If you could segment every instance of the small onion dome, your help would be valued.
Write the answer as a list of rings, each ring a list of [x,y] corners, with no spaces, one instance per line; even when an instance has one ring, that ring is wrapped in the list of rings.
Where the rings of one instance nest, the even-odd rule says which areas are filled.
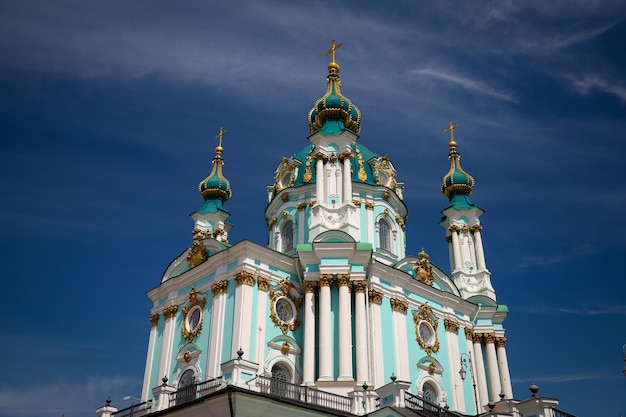
[[[348,98],[342,95],[340,91],[341,81],[338,74],[340,69],[339,65],[335,62],[331,62],[328,66],[329,75],[327,77],[327,91],[325,95],[316,101],[308,116],[310,127],[310,132],[313,133],[321,129],[326,121],[331,120],[341,122],[345,128],[358,135],[360,131],[360,127],[361,113],[357,106],[353,104]]]
[[[452,139],[449,143],[450,152],[448,156],[450,163],[450,168],[447,174],[443,178],[443,183],[441,189],[442,193],[448,198],[451,199],[456,195],[470,196],[475,182],[474,178],[462,169],[460,163],[460,156],[457,152],[457,143]]]
[[[230,182],[223,176],[222,169],[224,162],[222,158],[223,149],[220,145],[215,148],[215,156],[212,161],[212,168],[211,172],[204,180],[200,182],[198,188],[204,200],[206,201],[210,199],[218,199],[225,203],[232,195],[232,192],[230,186]]]

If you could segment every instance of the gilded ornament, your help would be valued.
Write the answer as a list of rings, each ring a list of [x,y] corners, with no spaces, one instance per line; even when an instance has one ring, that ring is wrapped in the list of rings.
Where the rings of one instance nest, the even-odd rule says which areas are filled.
[[[270,286],[270,281],[269,279],[264,277],[258,276],[256,279],[259,290],[266,291],[268,291]]]
[[[433,375],[435,372],[436,367],[435,367],[434,363],[431,362],[429,365],[428,370],[429,375]]]
[[[247,271],[240,271],[240,272],[234,275],[234,278],[237,286],[243,285],[254,286],[255,280],[255,275]]]
[[[189,363],[191,359],[191,355],[189,351],[185,351],[183,355],[185,363]]]
[[[160,315],[159,314],[155,314],[151,316],[150,315],[149,321],[150,319],[151,327],[155,327],[157,326]]]
[[[315,148],[315,145],[312,145],[307,155],[305,165],[305,171],[303,176],[303,180],[306,184],[307,183],[312,179],[312,175],[311,164],[313,158],[312,154]]]
[[[300,211],[304,211],[306,209],[307,203],[299,203],[297,206],[297,210]]]
[[[413,319],[415,328],[416,340],[421,348],[426,351],[428,355],[438,352],[440,345],[436,331],[438,326],[438,322],[437,319],[433,313],[432,309],[427,302],[419,305],[419,311],[413,310]],[[424,339],[430,337],[429,341]]]
[[[483,334],[481,333],[474,333],[472,339],[474,344],[481,344],[483,340]]]
[[[406,314],[408,309],[408,303],[406,300],[402,300],[397,298],[391,298],[390,301],[391,307],[393,311],[397,311],[403,314]]]
[[[353,291],[356,293],[365,293],[367,289],[367,281],[363,280],[356,280],[358,281],[353,281]]]
[[[350,284],[350,275],[349,273],[347,274],[337,274],[337,282],[339,287],[344,286],[349,286]]]
[[[422,249],[418,255],[418,260],[413,268],[415,275],[415,279],[428,285],[432,285],[434,278],[434,271],[432,266],[429,260],[429,255]]]
[[[178,310],[178,305],[171,305],[163,310],[163,314],[166,320],[169,319],[174,318]]]
[[[331,287],[333,282],[333,274],[320,274],[319,277],[320,286],[324,286]]]
[[[295,297],[291,294],[291,289],[293,288],[293,284],[287,279],[283,279],[279,285],[279,290],[272,289],[269,294],[271,302],[270,303],[270,317],[276,326],[280,328],[283,334],[286,334],[288,330],[295,331],[298,327],[300,323],[299,314],[299,309],[302,303],[302,299]],[[280,298],[287,298],[294,306],[293,317],[290,321],[283,321],[277,313],[276,306]]]
[[[276,217],[274,218],[270,221],[269,221],[268,225],[268,229],[271,230],[277,222],[277,218]]]
[[[309,202],[309,206],[311,206],[311,207],[315,205],[316,201],[317,200],[312,200]]]
[[[289,194],[285,192],[285,193],[282,194],[281,199],[284,203],[285,202],[289,201]]]
[[[306,280],[308,281],[304,281],[304,289],[305,293],[315,293],[317,290],[318,286],[318,282],[316,281],[310,281]]]
[[[473,340],[474,336],[474,332],[473,330],[468,328],[464,328],[465,335],[467,340]]]
[[[444,326],[445,330],[451,332],[457,335],[460,328],[460,324],[457,322],[453,320],[449,319],[445,318],[447,319],[444,319]]]
[[[452,241],[452,237],[453,236],[450,235],[446,236],[444,240],[448,243],[451,243]]]
[[[206,251],[204,244],[200,240],[195,240],[191,247],[187,256],[187,262],[192,268],[201,264],[206,261],[208,257]]]
[[[363,159],[360,151],[355,141],[353,144],[357,156],[357,160],[359,167],[358,173],[357,176],[359,180],[363,182],[367,180],[367,176],[366,172],[364,168]]]
[[[458,225],[452,225],[448,227],[448,230],[452,233],[456,233],[458,234],[461,229]]]
[[[367,210],[373,210],[375,206],[376,205],[372,202],[365,202],[365,206]]]
[[[203,320],[204,316],[203,311],[206,304],[206,298],[197,298],[201,294],[194,288],[192,288],[188,297],[188,305],[182,308],[183,316],[183,320],[181,330],[183,338],[190,341],[200,333],[202,329]],[[197,322],[195,323],[191,322],[189,314],[194,310],[198,310],[199,314],[196,318]]]
[[[362,203],[362,201],[360,200],[353,200],[353,204],[358,208],[360,208]]]
[[[342,153],[341,153],[339,157],[342,161],[346,159],[351,159],[355,156],[354,155],[351,151],[347,151],[347,150]]]
[[[287,355],[289,352],[291,347],[289,343],[286,341],[282,344],[281,348],[281,352],[283,355]]]
[[[336,155],[336,154],[333,153],[329,158],[329,161],[334,164],[335,163],[337,162],[338,158]]]
[[[389,217],[389,210],[387,209],[385,209],[383,213],[385,217]]]
[[[383,293],[373,289],[370,289],[368,294],[370,302],[381,306],[384,295]]]
[[[470,231],[473,233],[477,231],[482,231],[483,227],[481,225],[477,224],[474,225],[470,227]]]
[[[461,231],[465,234],[467,234],[469,230],[469,228],[465,223],[461,229]]]
[[[325,154],[321,152],[319,152],[313,157],[317,160],[316,161],[322,160],[325,164],[328,160],[328,156]]]
[[[282,216],[284,220],[285,219],[287,218],[289,213],[285,210],[282,212]]]
[[[226,293],[228,285],[228,281],[226,280],[222,280],[218,282],[211,286],[211,290],[213,294],[214,297],[218,296],[218,295]]]
[[[505,337],[496,337],[495,341],[497,349],[498,348],[504,348],[506,344],[507,338]]]
[[[484,333],[483,337],[486,344],[494,344],[496,338],[494,333]]]
[[[283,157],[275,175],[275,189],[279,191],[292,186],[295,178],[296,167],[294,162],[288,158]]]

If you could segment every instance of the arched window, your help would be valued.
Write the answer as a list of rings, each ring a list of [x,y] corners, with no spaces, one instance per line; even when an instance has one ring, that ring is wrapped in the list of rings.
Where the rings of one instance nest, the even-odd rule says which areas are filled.
[[[379,222],[379,248],[391,252],[391,233],[389,224],[385,221],[381,219]]]
[[[282,227],[281,232],[281,248],[282,252],[288,252],[292,251],[294,247],[293,230],[293,221],[286,221]]]
[[[423,385],[422,390],[422,398],[428,402],[435,405],[438,405],[438,397],[436,388],[430,383],[426,381]]]
[[[280,363],[277,363],[273,365],[271,370],[272,374],[272,379],[270,385],[270,393],[276,396],[289,398],[292,394],[290,389],[291,373],[288,367],[284,364]]]
[[[196,392],[195,377],[193,369],[187,369],[182,375],[179,380],[178,389],[176,393],[176,404],[181,404],[186,403],[195,399],[196,397]]]

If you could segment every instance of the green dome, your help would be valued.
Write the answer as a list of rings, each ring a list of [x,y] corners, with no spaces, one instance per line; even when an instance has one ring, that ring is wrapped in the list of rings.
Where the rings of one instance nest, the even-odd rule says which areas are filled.
[[[342,95],[340,91],[341,81],[338,75],[340,66],[333,62],[328,65],[329,73],[327,77],[327,91],[325,95],[316,101],[308,116],[311,134],[323,128],[326,121],[334,121],[339,123],[341,129],[345,128],[358,135],[360,131],[360,125],[361,113],[357,106],[352,103],[348,98]]]
[[[223,176],[222,169],[224,162],[222,158],[223,148],[219,146],[215,148],[216,154],[212,161],[212,168],[211,172],[204,180],[199,183],[198,189],[205,201],[217,199],[224,203],[226,201],[233,195],[230,186],[230,182]]]
[[[457,144],[453,139],[449,142],[450,152],[448,158],[450,162],[450,168],[447,174],[443,178],[443,182],[441,190],[444,195],[451,200],[456,196],[469,196],[475,183],[474,178],[462,169],[460,163],[460,156],[456,150]]]

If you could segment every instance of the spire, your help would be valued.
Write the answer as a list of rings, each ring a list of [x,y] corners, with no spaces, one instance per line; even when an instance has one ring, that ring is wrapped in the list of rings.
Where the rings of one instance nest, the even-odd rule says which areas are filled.
[[[335,53],[342,45],[342,43],[336,43],[333,38],[330,49],[324,54],[331,55],[331,61],[328,66],[329,73],[327,77],[327,91],[325,95],[316,101],[309,113],[310,132],[314,133],[321,130],[325,133],[339,133],[347,129],[357,135],[360,133],[360,125],[361,113],[357,106],[353,105],[349,99],[341,94],[340,88],[341,82],[339,75],[340,67],[335,60]]]
[[[464,171],[461,167],[460,160],[460,156],[457,150],[457,143],[454,138],[454,130],[458,128],[458,124],[454,124],[450,120],[449,127],[444,130],[444,133],[450,133],[450,139],[449,146],[450,152],[447,159],[450,161],[450,168],[448,172],[443,178],[443,183],[441,189],[442,193],[448,198],[453,205],[467,208],[474,206],[469,199],[473,187],[475,182],[473,177]]]
[[[211,172],[204,180],[199,183],[198,189],[205,201],[212,200],[218,200],[222,203],[226,201],[233,195],[230,186],[230,182],[223,176],[222,169],[224,162],[222,156],[224,150],[222,146],[223,137],[227,131],[220,127],[220,132],[216,137],[219,141],[218,145],[215,149],[215,155],[212,161],[212,168]]]

